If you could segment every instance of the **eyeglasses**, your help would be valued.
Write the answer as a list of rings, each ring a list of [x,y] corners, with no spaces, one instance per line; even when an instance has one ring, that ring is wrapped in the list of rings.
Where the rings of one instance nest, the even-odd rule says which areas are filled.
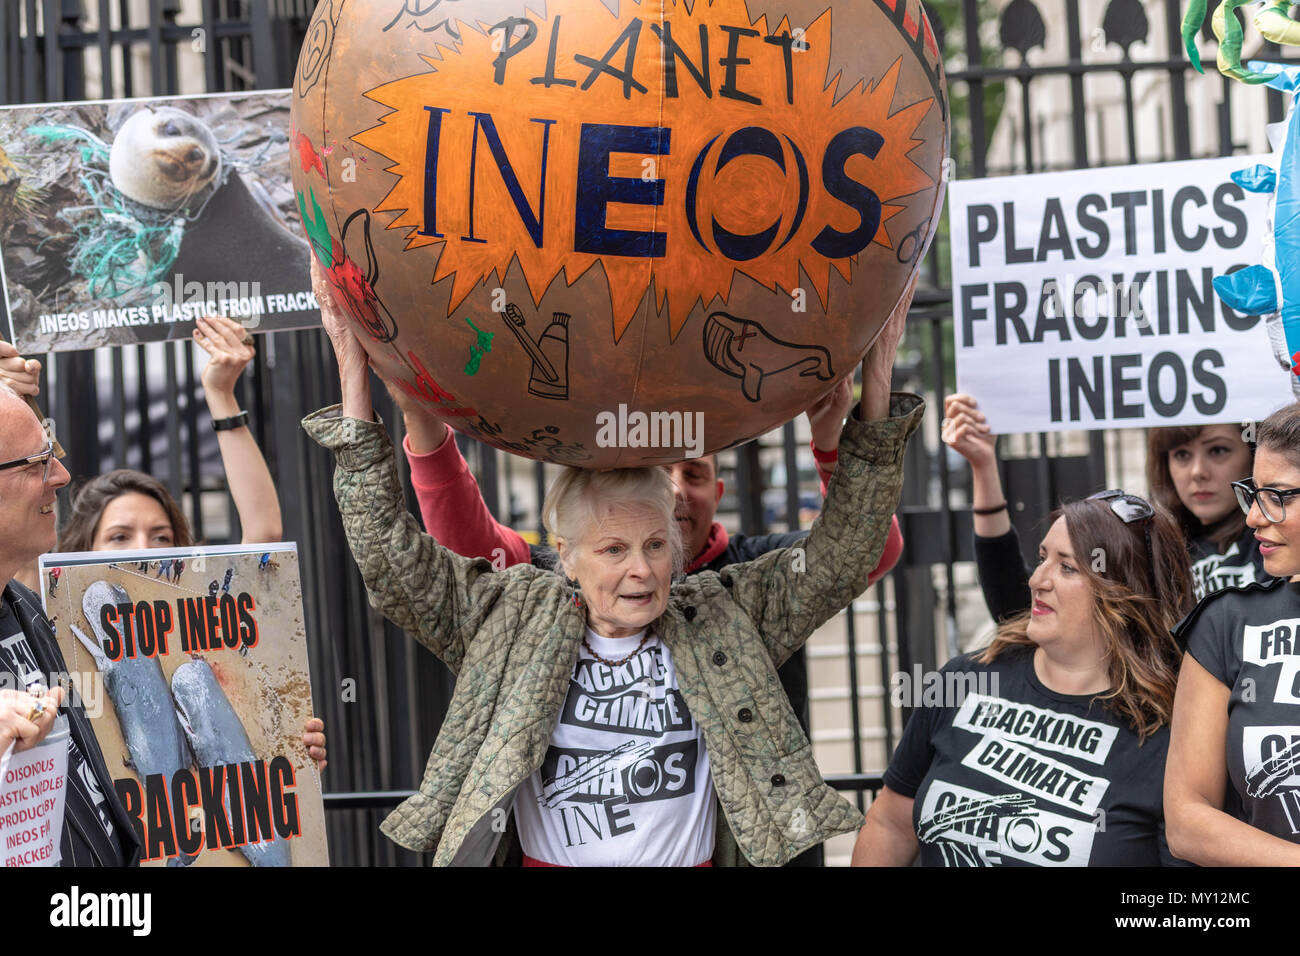
[[[7,462],[0,463],[0,470],[15,468],[39,464],[43,464],[42,485],[47,482],[52,460],[54,456],[54,441],[49,441],[44,451],[33,455],[15,459]]]
[[[1285,521],[1285,500],[1290,497],[1300,495],[1300,488],[1285,490],[1270,487],[1256,488],[1253,479],[1244,479],[1230,483],[1236,495],[1239,505],[1248,515],[1253,504],[1258,503],[1263,516],[1272,523],[1280,523]]]
[[[1145,521],[1144,532],[1148,572],[1152,588],[1152,594],[1156,594],[1151,532],[1151,520],[1155,515],[1154,509],[1149,502],[1138,496],[1127,493],[1119,489],[1111,489],[1089,496],[1088,500],[1100,500],[1108,502],[1113,513],[1126,524]]]

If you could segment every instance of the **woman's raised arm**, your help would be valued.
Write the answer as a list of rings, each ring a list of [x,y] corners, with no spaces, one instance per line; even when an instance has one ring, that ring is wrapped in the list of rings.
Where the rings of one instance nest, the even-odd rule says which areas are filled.
[[[423,532],[417,520],[406,509],[398,477],[393,446],[383,425],[373,420],[366,352],[353,333],[347,316],[336,306],[313,261],[313,274],[324,326],[337,356],[344,405],[315,412],[302,422],[311,438],[337,453],[334,488],[349,546],[362,574],[371,604],[440,657],[454,671],[458,669],[466,651],[464,620],[501,591],[501,576],[491,575],[492,565],[484,559],[471,560],[455,554]]]
[[[238,514],[242,533],[242,543],[279,542],[282,537],[282,515],[276,488],[263,454],[249,428],[244,426],[218,431],[217,437],[228,486]],[[211,356],[201,375],[205,398],[214,421],[236,417],[241,411],[235,396],[235,384],[255,354],[251,339],[239,323],[229,318],[206,316],[197,318],[194,341]]]

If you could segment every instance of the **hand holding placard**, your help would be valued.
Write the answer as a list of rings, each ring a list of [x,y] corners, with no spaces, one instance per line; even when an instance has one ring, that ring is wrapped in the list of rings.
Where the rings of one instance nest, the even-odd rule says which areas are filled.
[[[0,759],[0,843],[5,867],[30,866],[56,866],[61,861],[60,844],[64,813],[64,799],[67,774],[69,731],[66,717],[54,718],[54,707],[38,719],[49,722],[53,727],[43,726],[40,743],[20,751],[13,742]],[[1,692],[26,697],[29,708],[32,696],[10,691]]]

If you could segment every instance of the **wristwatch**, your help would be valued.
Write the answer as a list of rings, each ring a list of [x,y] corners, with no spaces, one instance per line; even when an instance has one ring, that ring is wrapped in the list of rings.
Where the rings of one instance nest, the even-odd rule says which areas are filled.
[[[246,409],[237,414],[228,418],[212,420],[212,427],[214,431],[219,431],[233,430],[247,425],[249,420],[249,413]]]

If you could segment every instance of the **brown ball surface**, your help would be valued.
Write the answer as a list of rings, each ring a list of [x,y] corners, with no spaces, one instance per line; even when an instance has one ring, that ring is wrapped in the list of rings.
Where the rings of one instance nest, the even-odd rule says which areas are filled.
[[[948,146],[948,103],[934,35],[917,0],[861,0],[853,3],[665,2],[472,0],[432,5],[323,0],[300,55],[294,98],[294,181],[312,247],[361,331],[377,366],[456,428],[525,456],[593,468],[664,462],[729,447],[788,421],[853,371],[903,292],[937,226]]]

